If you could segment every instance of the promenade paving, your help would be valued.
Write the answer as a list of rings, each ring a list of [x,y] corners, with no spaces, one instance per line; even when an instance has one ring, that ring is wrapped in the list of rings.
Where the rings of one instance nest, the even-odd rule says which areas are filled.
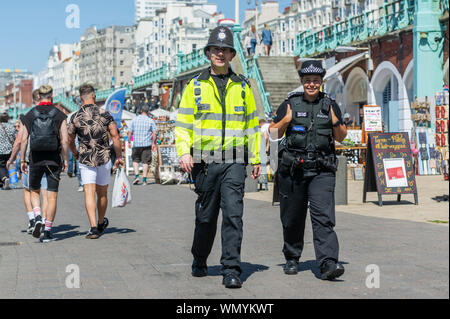
[[[340,244],[340,259],[346,269],[345,275],[335,282],[322,281],[317,278],[319,271],[315,263],[310,220],[306,224],[305,247],[298,276],[287,276],[283,274],[282,233],[278,207],[269,204],[270,193],[249,194],[245,200],[244,231],[242,254],[244,287],[237,290],[226,289],[221,285],[220,264],[220,225],[209,261],[209,277],[193,278],[190,274],[191,256],[190,252],[194,227],[194,208],[195,194],[185,186],[169,186],[153,185],[133,187],[133,202],[125,208],[107,210],[111,225],[99,240],[88,240],[84,237],[89,227],[84,207],[83,194],[76,192],[76,180],[63,176],[54,231],[55,242],[43,244],[25,232],[27,221],[23,206],[22,190],[0,191],[0,210],[3,222],[0,231],[0,298],[207,298],[225,298],[229,299],[252,298],[274,299],[283,298],[307,299],[320,298],[449,298],[449,225],[378,217],[346,212],[346,206],[338,206],[336,229]],[[80,272],[80,288],[66,288],[66,281],[68,277],[67,265],[78,265]],[[367,288],[367,265],[378,265],[380,272],[380,288]],[[384,211],[394,206],[377,207],[372,202],[367,204]],[[250,199],[249,196],[262,196],[263,200]]]

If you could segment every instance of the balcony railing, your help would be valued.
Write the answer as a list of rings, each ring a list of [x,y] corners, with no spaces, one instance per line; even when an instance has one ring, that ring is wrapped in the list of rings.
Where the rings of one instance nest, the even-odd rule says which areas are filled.
[[[122,88],[123,87],[118,87],[120,88],[115,88],[104,90],[97,90],[96,93],[96,100],[99,101],[106,101],[106,100],[111,94],[117,90]],[[133,88],[132,86],[128,86],[128,85],[124,87],[123,88],[127,88],[126,95],[131,95]]]
[[[138,89],[152,84],[168,78],[167,65],[163,63],[162,67],[159,68],[134,78],[134,85],[133,89]]]
[[[309,56],[329,50],[334,50],[337,46],[346,45],[354,42],[363,41],[370,37],[381,36],[387,33],[405,28],[413,23],[414,15],[414,0],[399,0],[384,4],[380,8],[365,12],[359,15],[351,17],[345,20],[324,28],[317,32],[313,33],[306,31],[297,34],[295,55],[302,57]],[[448,0],[440,0],[446,2],[448,8]]]
[[[53,103],[59,103],[63,105],[65,107],[72,112],[74,112],[78,110],[79,109],[79,105],[74,102],[71,98],[68,98],[63,95],[58,95],[53,98]]]
[[[194,69],[195,69],[204,65],[209,64],[209,61],[202,50],[194,50],[194,51],[188,54],[178,53],[178,63],[177,74],[188,71]]]

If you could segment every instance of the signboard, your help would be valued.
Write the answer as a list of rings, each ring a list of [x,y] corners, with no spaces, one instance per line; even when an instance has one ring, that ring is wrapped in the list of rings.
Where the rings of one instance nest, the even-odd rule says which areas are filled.
[[[397,194],[397,200],[400,201],[400,194],[414,194],[415,204],[418,204],[417,190],[413,168],[411,150],[407,133],[373,133],[368,136],[367,155],[367,162],[365,172],[363,198],[363,202],[366,202],[366,196],[367,192],[378,192],[378,201],[380,206],[382,206],[382,195]]]
[[[361,144],[362,142],[362,130],[359,130],[347,129],[347,134],[346,139],[352,140],[351,141],[355,144]]]
[[[179,161],[175,145],[162,145],[158,146],[158,154],[159,166],[177,166],[179,165]]]
[[[382,132],[382,111],[380,106],[366,106],[363,108],[364,112],[364,124],[365,132]]]

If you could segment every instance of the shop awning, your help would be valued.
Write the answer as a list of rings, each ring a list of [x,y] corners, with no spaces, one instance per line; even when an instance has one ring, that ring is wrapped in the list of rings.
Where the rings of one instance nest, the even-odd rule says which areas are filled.
[[[324,81],[330,80],[338,76],[339,76],[340,72],[344,71],[348,68],[362,60],[366,59],[366,52],[364,52],[344,59],[340,61],[332,67],[328,69],[324,78]]]

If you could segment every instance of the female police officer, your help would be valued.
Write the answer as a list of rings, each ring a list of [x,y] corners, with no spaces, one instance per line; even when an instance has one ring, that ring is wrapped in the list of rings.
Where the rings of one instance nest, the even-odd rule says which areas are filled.
[[[281,220],[283,227],[284,245],[283,250],[286,260],[284,271],[288,275],[298,274],[298,262],[303,249],[305,221],[309,203],[316,259],[321,271],[321,279],[331,280],[340,276],[344,273],[344,267],[338,263],[338,239],[333,229],[335,225],[334,191],[337,163],[334,146],[334,140],[341,142],[347,134],[346,128],[341,119],[341,112],[336,102],[320,91],[325,72],[320,61],[309,60],[304,62],[299,73],[304,90],[302,93],[296,92],[290,95],[279,107],[276,118],[270,128],[271,134],[278,134],[279,139],[285,135],[279,154],[279,166],[277,176],[279,184]]]

